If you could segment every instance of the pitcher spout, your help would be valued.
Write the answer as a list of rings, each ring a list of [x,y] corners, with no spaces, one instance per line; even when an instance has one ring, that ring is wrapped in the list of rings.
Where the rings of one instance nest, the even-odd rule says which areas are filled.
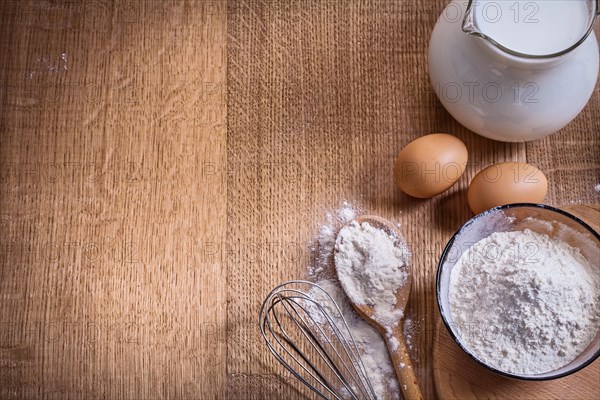
[[[566,54],[574,50],[582,44],[593,31],[595,19],[600,11],[600,0],[567,0],[537,1],[533,2],[525,0],[505,1],[481,0],[469,0],[462,22],[462,30],[465,34],[477,36],[507,54],[525,59],[552,59]]]
[[[474,35],[481,36],[481,32],[476,24],[474,15],[475,13],[473,6],[472,1],[470,1],[464,16],[462,24],[462,31],[465,33]]]

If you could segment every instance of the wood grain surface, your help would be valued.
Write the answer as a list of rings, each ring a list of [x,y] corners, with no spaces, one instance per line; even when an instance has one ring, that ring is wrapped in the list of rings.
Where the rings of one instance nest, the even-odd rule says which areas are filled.
[[[479,169],[498,161],[528,161],[541,167],[551,181],[547,202],[555,205],[599,202],[593,187],[600,181],[600,135],[600,93],[597,89],[586,109],[571,125],[547,139],[527,144],[498,143],[477,136],[457,124],[440,105],[428,81],[426,66],[427,42],[437,16],[443,9],[445,1],[304,1],[294,2],[230,1],[228,8],[228,163],[249,166],[228,180],[228,241],[233,242],[277,243],[279,247],[265,251],[257,263],[228,264],[229,286],[228,337],[242,338],[247,345],[240,347],[238,340],[228,341],[229,392],[233,397],[252,392],[254,398],[298,397],[294,389],[275,378],[283,373],[263,347],[255,326],[256,312],[263,294],[280,281],[304,276],[311,255],[303,247],[314,237],[327,209],[336,208],[345,198],[372,214],[401,222],[414,254],[415,279],[409,309],[418,326],[415,366],[425,398],[433,398],[432,351],[435,312],[434,279],[437,258],[450,235],[471,216],[466,203],[465,187]],[[392,169],[395,156],[404,145],[418,136],[432,132],[450,132],[466,142],[470,157],[466,172],[455,187],[433,200],[421,201],[406,197],[393,187]],[[297,243],[301,255],[298,261],[288,251],[287,243]]]
[[[88,1],[0,1],[0,355],[0,399],[247,399],[302,398],[296,382],[268,354],[257,329],[258,308],[270,288],[285,280],[302,277],[313,260],[308,248],[327,212],[347,200],[366,211],[401,223],[413,251],[415,278],[408,312],[417,324],[414,365],[425,399],[436,398],[431,373],[435,301],[433,288],[436,260],[451,233],[470,217],[464,188],[477,171],[491,163],[508,160],[533,162],[549,176],[548,204],[598,204],[600,197],[593,187],[600,182],[600,89],[596,89],[587,107],[572,124],[549,138],[526,144],[496,143],[469,132],[453,120],[439,103],[427,79],[426,43],[445,0],[289,1],[102,0]],[[392,166],[396,153],[412,139],[429,132],[450,132],[465,141],[470,153],[469,166],[457,185],[444,194],[426,202],[408,198],[393,187]]]
[[[226,4],[217,2],[187,1],[72,2],[2,1],[0,5],[1,190],[0,343],[0,399],[161,399],[224,398],[226,394],[226,273],[224,261],[214,253],[225,237],[227,184],[219,179],[206,184],[209,175],[226,160]]]

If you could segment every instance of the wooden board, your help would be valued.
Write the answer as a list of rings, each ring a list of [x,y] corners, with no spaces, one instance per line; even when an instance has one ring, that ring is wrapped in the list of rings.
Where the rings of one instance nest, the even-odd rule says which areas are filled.
[[[34,1],[4,0],[0,2],[0,356],[0,399],[241,399],[304,398],[297,385],[267,353],[257,328],[258,307],[269,289],[284,280],[302,277],[312,260],[307,247],[328,212],[346,199],[365,210],[402,223],[414,254],[415,280],[409,307],[415,323],[415,367],[426,399],[434,398],[432,355],[435,309],[433,284],[436,260],[453,231],[470,217],[464,188],[477,171],[490,163],[509,160],[529,161],[539,166],[549,177],[548,204],[597,203],[600,198],[593,188],[600,180],[600,89],[575,121],[553,137],[529,144],[505,144],[482,139],[459,126],[440,105],[427,80],[426,51],[431,28],[447,1],[350,0],[346,1],[307,0],[289,1],[154,0]],[[454,133],[467,143],[471,162],[457,186],[431,201],[416,201],[395,190],[390,168],[399,149],[414,138],[433,131]]]
[[[428,80],[426,51],[430,33],[446,1],[351,0],[347,1],[269,1],[250,0],[228,2],[228,162],[232,166],[228,184],[228,242],[255,245],[244,261],[228,263],[228,351],[229,395],[234,398],[303,398],[298,388],[267,351],[256,327],[257,310],[268,290],[284,280],[304,277],[312,258],[306,247],[316,235],[327,211],[338,207],[345,199],[362,208],[365,214],[375,214],[400,223],[414,255],[414,279],[409,311],[416,324],[414,365],[425,399],[435,399],[432,350],[435,327],[435,270],[441,251],[455,230],[472,216],[466,204],[466,185],[480,169],[492,163],[504,161],[527,161],[540,166],[550,179],[547,203],[554,205],[598,203],[599,197],[593,188],[600,180],[600,135],[600,90],[596,90],[585,111],[570,125],[552,137],[528,144],[508,144],[487,140],[471,133],[455,122],[438,102]],[[393,186],[392,167],[398,151],[413,139],[430,132],[449,132],[464,140],[470,153],[466,172],[455,187],[434,199],[423,201],[404,196]]]
[[[205,399],[226,397],[226,266],[217,252],[225,237],[226,181],[211,178],[222,171],[226,156],[226,4],[222,2],[188,1],[0,1],[0,258],[0,399]]]
[[[499,400],[504,399],[509,400],[524,399],[529,400],[568,399],[579,400],[597,399],[600,393],[600,360],[595,361],[584,369],[564,378],[540,382],[522,381],[505,377],[490,371],[476,362],[463,351],[452,338],[438,313],[433,353],[433,368],[436,391],[441,400],[495,399]],[[581,218],[596,230],[600,230],[600,206],[567,206],[563,209]]]

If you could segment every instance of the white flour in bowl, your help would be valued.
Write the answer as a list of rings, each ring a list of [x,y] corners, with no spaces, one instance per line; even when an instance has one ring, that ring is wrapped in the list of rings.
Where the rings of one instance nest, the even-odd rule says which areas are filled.
[[[478,242],[463,253],[451,273],[449,292],[449,302],[452,320],[462,342],[472,354],[487,364],[505,372],[526,375],[541,374],[559,369],[575,359],[594,339],[600,328],[600,275],[597,268],[583,257],[579,250],[560,240],[554,240],[548,236],[527,229],[521,232],[497,232]]]

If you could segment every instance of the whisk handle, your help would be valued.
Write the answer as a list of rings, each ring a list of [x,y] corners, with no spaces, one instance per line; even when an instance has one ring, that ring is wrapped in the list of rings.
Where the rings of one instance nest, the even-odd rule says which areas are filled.
[[[403,394],[403,398],[407,400],[423,400],[422,394],[415,375],[406,347],[401,329],[396,331],[393,337],[386,337],[387,344],[399,383],[401,389]]]

